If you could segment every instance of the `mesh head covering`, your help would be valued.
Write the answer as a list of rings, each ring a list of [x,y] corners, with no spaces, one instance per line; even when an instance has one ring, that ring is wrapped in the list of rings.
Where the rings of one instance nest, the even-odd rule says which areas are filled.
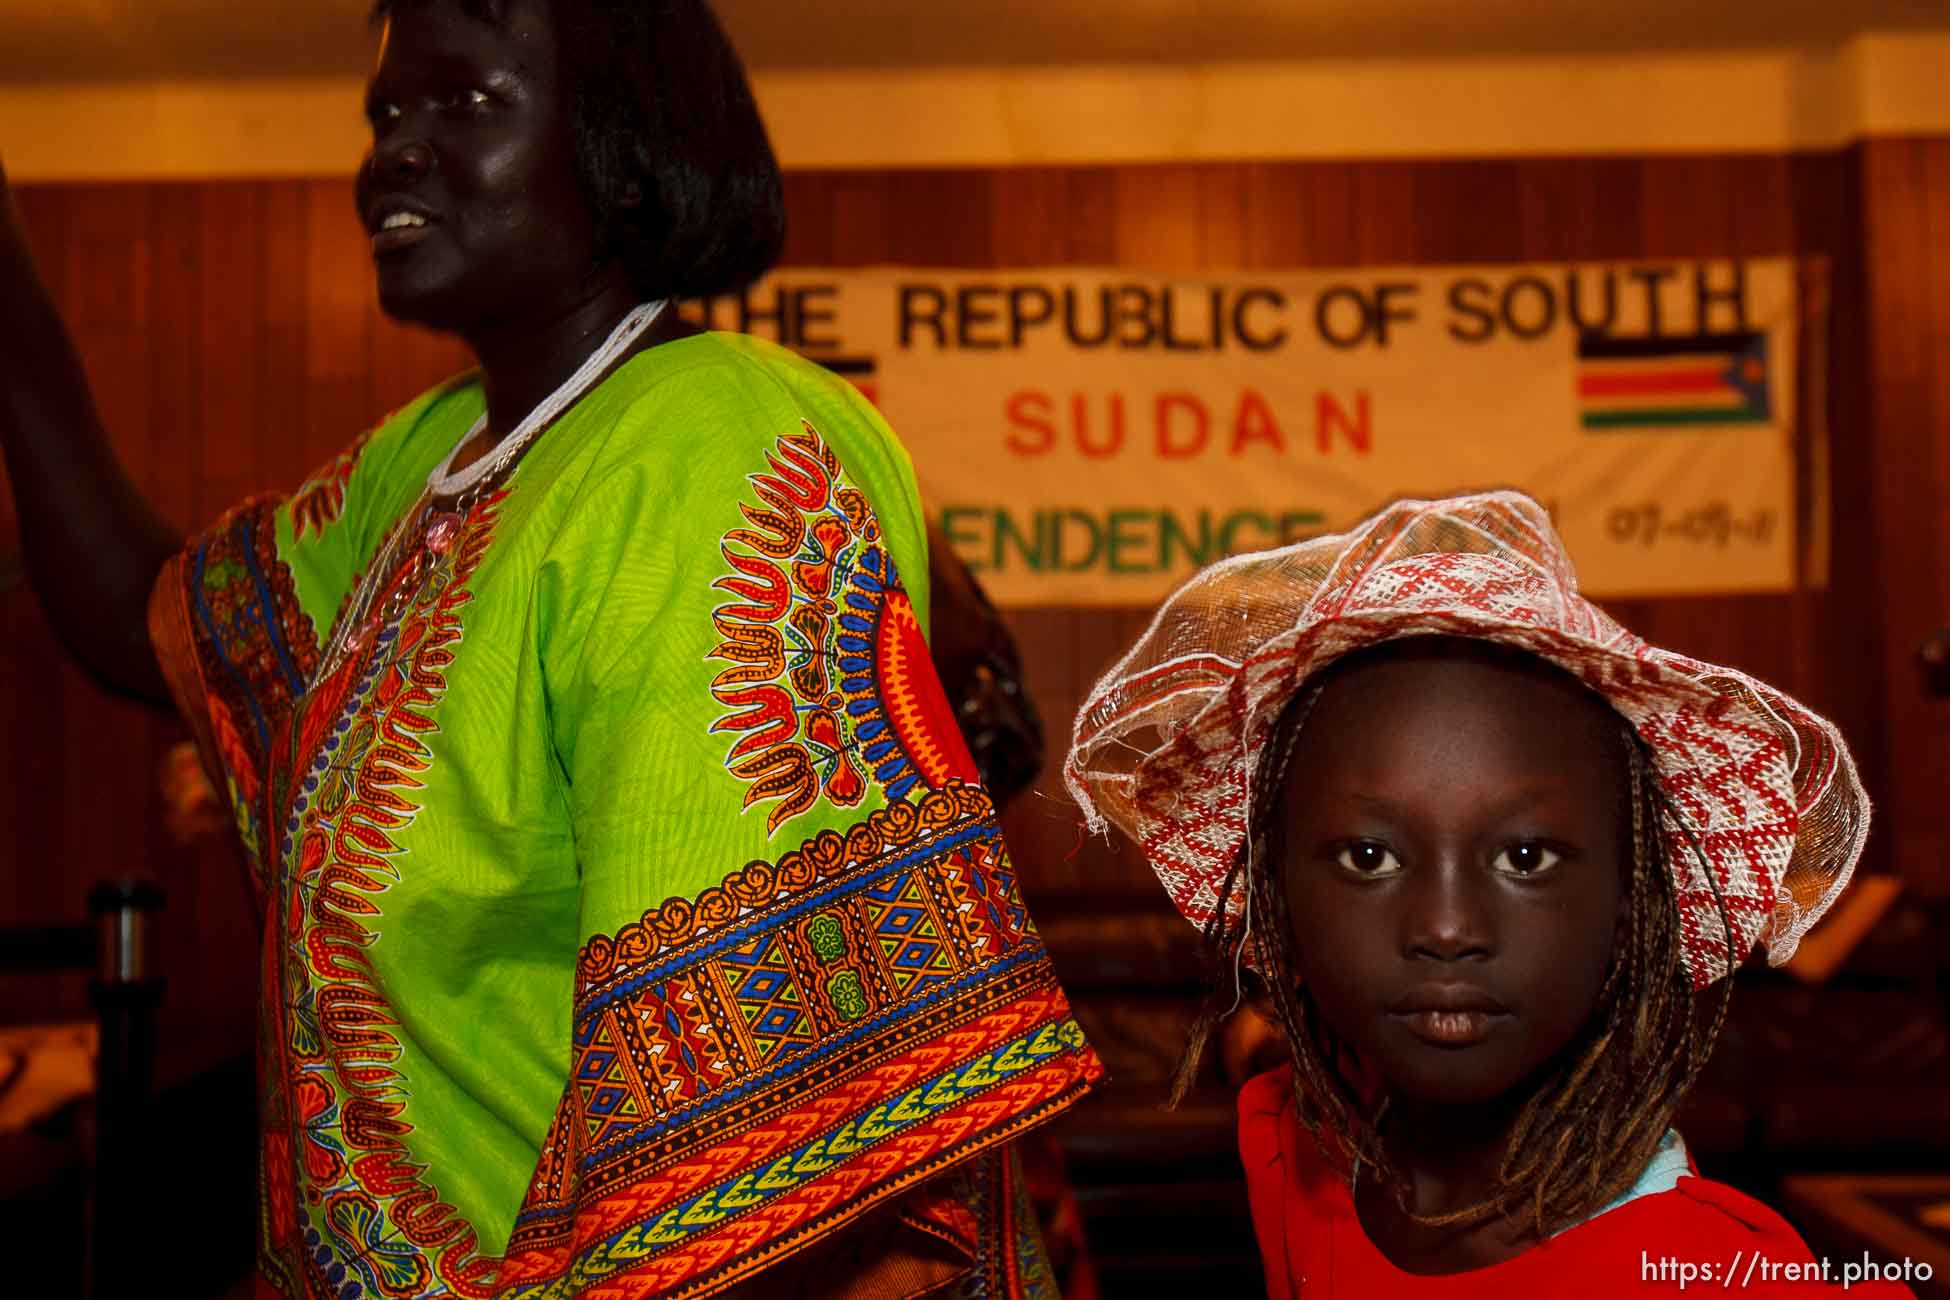
[[[1699,989],[1728,973],[1760,942],[1779,966],[1844,887],[1864,847],[1870,808],[1848,750],[1834,725],[1746,674],[1652,647],[1581,597],[1568,556],[1541,506],[1522,494],[1499,492],[1393,505],[1351,531],[1223,561],[1200,572],[1166,602],[1135,646],[1097,683],[1079,714],[1064,777],[1094,831],[1112,821],[1142,848],[1181,913],[1201,928],[1212,919],[1223,879],[1246,845],[1256,769],[1274,725],[1307,678],[1351,651],[1410,636],[1447,635],[1487,640],[1528,651],[1576,675],[1630,722],[1647,746],[1670,807],[1663,827],[1692,982]],[[1733,926],[1729,952],[1716,892]]]

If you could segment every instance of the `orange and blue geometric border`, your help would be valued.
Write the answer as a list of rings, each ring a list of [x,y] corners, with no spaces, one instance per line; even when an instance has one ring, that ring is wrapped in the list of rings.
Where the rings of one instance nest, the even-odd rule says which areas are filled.
[[[988,801],[979,787],[956,783],[870,815],[846,837],[828,831],[775,865],[756,862],[695,903],[674,903],[585,951],[572,1080],[500,1275],[503,1294],[519,1298],[700,1293],[718,1289],[1069,1105],[1101,1076],[1023,909]]]

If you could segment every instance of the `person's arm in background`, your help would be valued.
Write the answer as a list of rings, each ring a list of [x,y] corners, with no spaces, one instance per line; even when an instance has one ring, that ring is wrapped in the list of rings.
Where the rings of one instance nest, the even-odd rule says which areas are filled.
[[[1026,690],[1020,651],[1004,619],[932,518],[927,527],[931,607],[928,637],[931,656],[960,730],[996,808],[1001,809],[1034,784],[1045,760],[1043,725]]]
[[[109,688],[164,706],[169,694],[147,635],[146,606],[158,572],[180,544],[176,533],[141,494],[118,461],[101,424],[79,356],[33,264],[3,169],[0,165],[0,446],[15,498],[26,570],[56,634],[87,670]]]

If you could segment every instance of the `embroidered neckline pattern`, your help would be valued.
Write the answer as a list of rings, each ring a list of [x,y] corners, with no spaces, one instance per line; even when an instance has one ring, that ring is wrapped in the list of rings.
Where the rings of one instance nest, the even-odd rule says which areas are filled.
[[[311,475],[292,498],[291,511],[294,540],[303,541],[308,531],[322,538],[330,525],[336,523],[342,515],[347,486],[363,451],[377,430],[390,424],[395,416],[390,416],[359,435],[353,443]]]
[[[394,833],[412,821],[431,756],[425,742],[462,632],[462,608],[473,598],[468,584],[495,533],[504,492],[476,505],[452,547],[420,579],[398,619],[381,628],[365,651],[310,688],[291,722],[288,765],[270,806],[278,815],[279,892],[272,914],[281,924],[267,946],[266,1078],[277,1081],[265,1107],[266,1238],[259,1265],[287,1294],[313,1297],[454,1295],[491,1297],[498,1260],[478,1254],[476,1232],[427,1180],[429,1171],[411,1161],[396,1024],[366,956],[381,898],[401,871]]]

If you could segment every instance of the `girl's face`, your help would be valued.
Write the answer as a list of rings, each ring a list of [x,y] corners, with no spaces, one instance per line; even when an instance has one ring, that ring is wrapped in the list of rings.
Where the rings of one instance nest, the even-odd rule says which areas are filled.
[[[1351,665],[1330,680],[1304,724],[1287,775],[1275,844],[1284,862],[1297,969],[1326,1022],[1374,1068],[1396,1095],[1438,1105],[1476,1105],[1511,1094],[1572,1041],[1594,1010],[1624,917],[1630,858],[1629,770],[1618,718],[1596,696],[1541,665],[1491,656],[1465,642],[1413,642],[1389,656]]]
[[[464,334],[561,314],[581,299],[595,258],[595,226],[577,181],[554,35],[545,5],[529,0],[510,4],[503,26],[472,17],[452,2],[404,5],[387,20],[366,99],[374,144],[358,176],[356,201],[371,240],[381,303],[390,316]]]

